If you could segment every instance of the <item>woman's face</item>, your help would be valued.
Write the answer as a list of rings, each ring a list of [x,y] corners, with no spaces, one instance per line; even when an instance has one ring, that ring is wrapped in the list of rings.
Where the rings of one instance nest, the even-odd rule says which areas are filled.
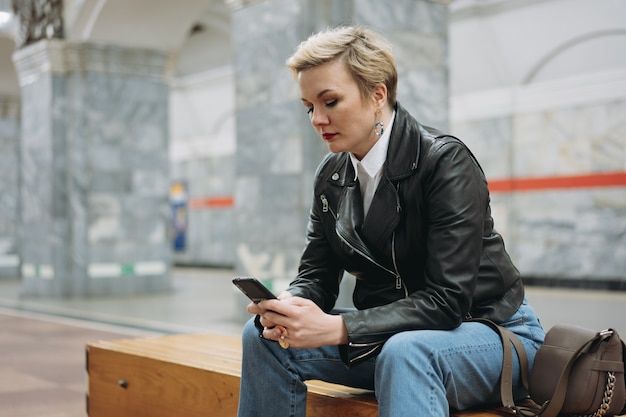
[[[302,102],[307,109],[312,125],[325,142],[332,153],[351,152],[359,159],[363,158],[379,138],[375,135],[374,126],[376,119],[377,102],[374,94],[368,99],[363,98],[355,81],[342,62],[335,61],[302,71],[298,75],[298,82],[300,89]]]

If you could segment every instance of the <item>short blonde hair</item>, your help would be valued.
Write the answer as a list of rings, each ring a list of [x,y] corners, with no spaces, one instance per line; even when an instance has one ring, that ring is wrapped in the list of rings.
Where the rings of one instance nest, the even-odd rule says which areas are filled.
[[[302,71],[330,62],[339,61],[344,63],[356,82],[363,97],[367,98],[377,84],[383,83],[387,88],[387,101],[392,107],[396,104],[397,72],[395,61],[391,52],[391,45],[381,36],[375,32],[365,27],[339,27],[314,34],[300,44],[293,55],[287,59],[286,65],[296,77]]]

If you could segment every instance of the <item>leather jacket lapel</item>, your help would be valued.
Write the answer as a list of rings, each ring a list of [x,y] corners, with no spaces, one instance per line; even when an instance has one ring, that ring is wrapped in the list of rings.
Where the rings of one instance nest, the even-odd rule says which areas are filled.
[[[358,180],[355,180],[355,174],[354,169],[350,161],[348,154],[346,154],[332,170],[327,181],[335,186],[340,188],[338,195],[337,212],[335,222],[335,229],[338,236],[354,249],[366,255],[371,257],[371,252],[360,236],[360,231],[362,227],[364,214],[362,199]]]
[[[381,253],[383,249],[398,223],[400,218],[400,209],[399,197],[396,189],[391,181],[387,177],[383,176],[377,189],[367,216],[364,221],[361,231],[364,240],[368,245],[377,248]]]
[[[360,189],[357,181],[352,185],[344,187],[338,206],[338,214],[336,224],[336,232],[342,238],[351,246],[355,249],[372,258],[374,258],[366,243],[363,240],[360,233],[362,229],[363,219],[363,207]]]
[[[374,260],[380,258],[374,253],[382,253],[399,221],[400,215],[399,199],[396,188],[387,178],[382,178],[367,216],[363,219],[363,204],[358,181],[352,185],[345,186],[337,208],[338,213],[336,225],[336,231],[348,244],[368,257]]]

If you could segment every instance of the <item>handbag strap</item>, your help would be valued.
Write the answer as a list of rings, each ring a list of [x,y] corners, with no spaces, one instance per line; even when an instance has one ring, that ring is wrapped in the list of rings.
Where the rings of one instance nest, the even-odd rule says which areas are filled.
[[[500,383],[501,399],[504,407],[515,411],[518,415],[529,417],[541,416],[546,417],[553,417],[558,415],[562,407],[566,397],[569,375],[577,358],[588,349],[593,342],[614,335],[614,331],[609,329],[599,332],[592,338],[585,341],[574,351],[560,375],[554,392],[551,399],[547,401],[541,406],[517,406],[514,401],[512,391],[512,352],[511,343],[515,347],[520,364],[521,377],[523,386],[528,392],[528,379],[529,369],[527,356],[524,347],[516,334],[488,319],[480,318],[473,318],[469,320],[482,323],[495,331],[501,337],[503,348],[503,364]]]
[[[520,370],[522,383],[525,389],[528,390],[529,372],[529,366],[526,352],[520,340],[514,333],[490,320],[482,318],[473,318],[469,321],[479,322],[485,324],[493,330],[499,335],[502,342],[503,350],[503,363],[500,380],[500,385],[501,398],[503,405],[507,408],[515,410],[518,409],[514,402],[512,381],[513,377],[513,357],[511,344],[515,347],[520,365]]]

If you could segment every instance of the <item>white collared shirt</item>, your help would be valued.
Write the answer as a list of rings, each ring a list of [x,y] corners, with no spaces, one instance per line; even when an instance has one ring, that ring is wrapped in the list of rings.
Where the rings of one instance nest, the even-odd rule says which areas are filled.
[[[364,217],[367,215],[375,192],[382,176],[382,168],[386,159],[390,136],[395,116],[394,110],[387,127],[385,125],[383,134],[360,162],[351,152],[350,158],[355,171],[355,179],[359,179],[361,194],[363,199]]]

